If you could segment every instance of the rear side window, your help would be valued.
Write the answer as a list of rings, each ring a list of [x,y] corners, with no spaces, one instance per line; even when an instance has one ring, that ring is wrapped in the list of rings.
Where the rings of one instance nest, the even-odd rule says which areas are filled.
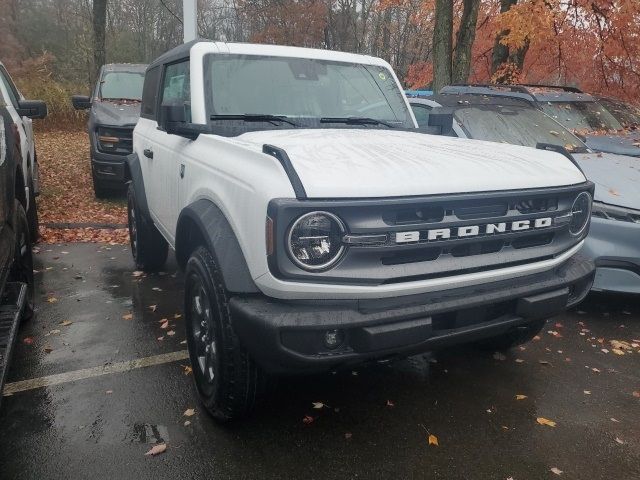
[[[429,123],[429,114],[432,108],[419,104],[410,104],[419,127],[428,127]]]
[[[143,118],[155,119],[156,115],[157,96],[160,73],[160,66],[156,66],[148,70],[145,76],[142,96],[141,115]]]

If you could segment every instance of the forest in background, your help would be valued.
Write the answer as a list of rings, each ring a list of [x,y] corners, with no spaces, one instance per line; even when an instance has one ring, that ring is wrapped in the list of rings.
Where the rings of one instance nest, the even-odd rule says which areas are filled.
[[[348,51],[382,57],[392,65],[407,88],[438,88],[449,83],[463,82],[538,83],[578,86],[588,92],[603,93],[636,102],[640,94],[640,0],[199,0],[198,34],[204,38],[228,41],[270,43]],[[108,62],[146,63],[182,41],[182,0],[96,0],[96,6],[92,0],[0,0],[0,59],[12,73],[26,96],[46,100],[50,109],[49,128],[78,127],[84,122],[84,116],[71,109],[69,96],[74,93],[87,93],[101,58]],[[96,26],[104,31],[103,52],[96,48]],[[106,4],[105,16],[96,15],[97,4]]]

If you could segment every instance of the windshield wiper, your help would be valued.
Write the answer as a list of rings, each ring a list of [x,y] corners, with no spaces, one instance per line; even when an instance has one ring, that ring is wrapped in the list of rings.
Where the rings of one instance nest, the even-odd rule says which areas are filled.
[[[100,100],[105,101],[119,101],[132,102],[141,103],[140,99],[131,98],[119,97],[100,97]]]
[[[290,120],[285,116],[278,115],[260,114],[244,114],[222,115],[217,115],[215,114],[210,116],[210,120],[240,120],[248,122],[281,122],[289,124],[295,127],[299,126],[298,124]]]
[[[396,127],[384,121],[372,118],[366,117],[324,117],[320,119],[320,123],[340,123],[358,125],[383,125],[389,128],[394,128]]]

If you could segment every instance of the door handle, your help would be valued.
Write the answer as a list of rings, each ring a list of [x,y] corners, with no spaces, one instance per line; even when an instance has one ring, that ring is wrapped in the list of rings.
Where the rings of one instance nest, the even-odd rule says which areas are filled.
[[[154,155],[152,150],[150,149],[144,149],[143,154],[144,152],[145,157],[150,158],[148,159],[153,159],[153,155]]]
[[[184,178],[185,170],[185,165],[181,163],[179,171],[180,177],[181,179]]]

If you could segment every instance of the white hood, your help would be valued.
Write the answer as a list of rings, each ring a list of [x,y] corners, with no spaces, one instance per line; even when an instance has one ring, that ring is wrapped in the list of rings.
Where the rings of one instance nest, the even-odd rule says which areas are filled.
[[[525,147],[408,132],[377,129],[308,129],[304,130],[274,130],[246,133],[235,139],[256,149],[268,144],[285,149],[304,187],[309,198],[368,198],[508,190],[571,185],[584,182],[585,178],[570,160],[559,154]]]

